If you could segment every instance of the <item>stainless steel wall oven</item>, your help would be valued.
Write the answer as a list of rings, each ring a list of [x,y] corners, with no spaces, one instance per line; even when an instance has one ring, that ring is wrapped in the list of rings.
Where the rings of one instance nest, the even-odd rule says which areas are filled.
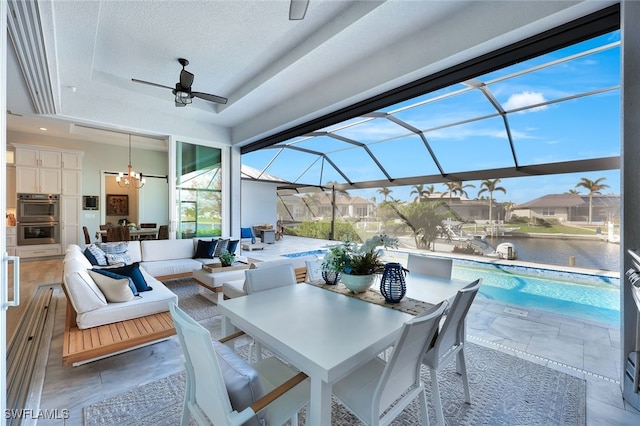
[[[57,194],[28,194],[20,193],[17,198],[17,217],[18,245],[55,244],[60,242],[60,196]]]

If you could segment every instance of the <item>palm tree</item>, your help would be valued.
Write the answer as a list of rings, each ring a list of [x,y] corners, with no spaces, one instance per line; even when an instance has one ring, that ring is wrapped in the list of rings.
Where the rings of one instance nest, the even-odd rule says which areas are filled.
[[[464,185],[462,181],[455,181],[454,183],[455,185],[454,192],[459,194],[461,196],[465,195],[464,196],[468,198],[468,194],[464,188],[475,188],[475,185],[471,184],[465,184]]]
[[[574,189],[570,189],[565,193],[570,194],[579,194],[579,191],[578,191]]]
[[[392,190],[386,187],[381,187],[377,192],[383,195],[384,199],[384,201],[387,201],[387,198],[392,191]]]
[[[461,181],[450,181],[443,184],[447,187],[447,191],[441,195],[441,199],[445,194],[449,194],[449,210],[453,210],[451,206],[452,204],[452,194],[459,194],[460,196],[465,195],[468,199],[468,194],[464,188],[471,187],[476,187],[471,184],[465,184]]]
[[[592,222],[592,198],[594,194],[601,194],[601,190],[609,187],[609,185],[601,183],[603,181],[607,178],[602,177],[594,181],[587,178],[581,178],[581,181],[575,187],[583,187],[589,191],[589,212],[588,223],[591,224]]]
[[[431,185],[430,185],[426,188],[425,189],[425,195],[428,197],[434,194],[435,192],[435,188],[433,184]]]
[[[489,192],[489,218],[491,230],[492,237],[494,233],[494,229],[492,217],[493,193],[496,191],[501,191],[506,194],[507,190],[503,187],[497,185],[501,180],[499,178],[495,179],[486,179],[481,182],[481,188],[478,193],[478,196],[484,192]]]
[[[417,184],[413,186],[414,189],[410,192],[410,196],[414,194],[416,194],[415,201],[421,201],[425,196],[425,192],[424,185],[422,184]]]

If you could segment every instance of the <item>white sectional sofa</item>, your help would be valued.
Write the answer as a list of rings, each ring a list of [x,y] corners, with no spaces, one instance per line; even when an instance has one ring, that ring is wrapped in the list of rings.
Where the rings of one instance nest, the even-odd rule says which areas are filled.
[[[178,297],[159,280],[190,276],[193,271],[201,269],[203,264],[213,262],[212,258],[193,259],[198,245],[198,239],[178,240],[148,240],[124,242],[127,250],[117,255],[125,257],[127,264],[138,264],[140,273],[152,291],[139,291],[136,297],[129,291],[131,300],[108,301],[110,287],[105,288],[100,275],[97,283],[92,276],[96,276],[91,269],[104,268],[108,271],[109,267],[93,265],[83,250],[78,245],[68,245],[63,263],[63,288],[68,299],[63,356],[63,363],[76,365],[166,338],[176,333],[168,310],[170,302],[178,303]],[[120,294],[128,293],[122,287],[127,285],[120,283]],[[100,339],[91,338],[97,333]]]
[[[178,303],[178,297],[161,282],[149,274],[142,267],[140,270],[146,282],[154,290],[142,292],[131,301],[113,303],[107,301],[103,293],[88,272],[93,266],[85,256],[78,245],[69,245],[64,260],[64,270],[63,285],[76,314],[75,321],[79,329],[86,329],[94,327],[168,311],[170,302]]]

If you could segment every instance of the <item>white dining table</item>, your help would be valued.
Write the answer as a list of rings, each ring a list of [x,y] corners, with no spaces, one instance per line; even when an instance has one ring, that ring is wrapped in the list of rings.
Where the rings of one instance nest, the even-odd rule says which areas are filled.
[[[139,229],[134,229],[129,231],[131,240],[139,239],[144,236],[151,237],[155,239],[157,237],[158,229],[156,228],[141,228]],[[96,236],[107,236],[107,230],[101,230],[96,233]]]
[[[231,334],[237,327],[308,375],[311,382],[310,405],[307,414],[307,425],[331,425],[331,404],[333,384],[376,356],[394,343],[404,322],[413,317],[412,315],[306,284],[278,288],[219,302],[218,308],[223,317],[223,335]]]
[[[408,272],[405,277],[406,285],[406,292],[405,296],[414,299],[419,300],[433,304],[437,304],[444,300],[452,300],[459,290],[470,284],[470,282],[465,280],[449,279],[423,274],[419,274]]]

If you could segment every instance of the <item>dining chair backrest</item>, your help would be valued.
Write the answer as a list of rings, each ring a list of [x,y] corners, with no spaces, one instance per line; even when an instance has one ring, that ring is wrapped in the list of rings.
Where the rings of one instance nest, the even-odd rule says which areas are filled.
[[[158,239],[161,240],[169,239],[169,234],[168,225],[161,225],[158,230]]]
[[[434,366],[438,366],[438,360],[442,358],[452,348],[464,342],[465,338],[465,328],[464,323],[468,312],[481,284],[481,279],[478,279],[457,292],[455,298],[448,311],[444,322],[431,349],[428,353],[429,363]]]
[[[107,229],[107,238],[108,242],[125,241],[130,241],[130,232],[128,227],[124,226],[117,226],[115,227],[111,227]]]
[[[409,320],[403,325],[402,332],[396,343],[375,391],[372,409],[376,417],[383,413],[390,405],[409,389],[421,385],[420,372],[422,364],[422,359],[437,330],[439,322],[444,312],[447,301],[443,302]]]
[[[88,230],[89,229],[85,226],[82,227],[85,241],[85,244],[89,245],[90,243],[91,245],[91,239]]]
[[[285,264],[268,267],[245,270],[245,286],[247,294],[251,294],[257,292],[285,286],[290,285],[296,285],[297,281],[293,267],[291,264]]]
[[[408,254],[407,268],[411,273],[420,274],[439,277],[449,279],[451,278],[452,268],[452,259],[448,258],[425,256],[410,254]]]
[[[210,333],[203,327],[173,303],[170,303],[170,310],[183,352],[185,360],[185,366],[187,377],[187,386],[185,400],[189,410],[200,425],[205,423],[200,417],[204,415],[210,421],[217,425],[224,425],[229,424],[227,415],[233,411],[224,380],[221,368],[212,343]]]

